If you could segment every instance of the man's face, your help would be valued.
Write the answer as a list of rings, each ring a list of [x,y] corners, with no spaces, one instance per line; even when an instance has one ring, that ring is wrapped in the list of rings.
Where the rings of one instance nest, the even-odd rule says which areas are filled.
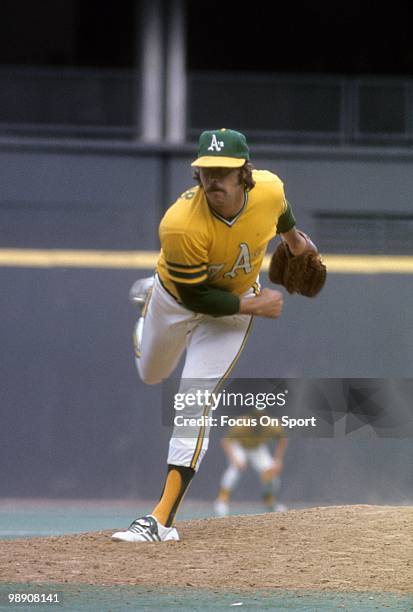
[[[214,207],[218,209],[225,207],[225,204],[232,204],[244,190],[239,178],[240,174],[240,168],[229,168],[213,167],[211,168],[200,168],[200,176],[201,182],[207,196],[208,202]]]

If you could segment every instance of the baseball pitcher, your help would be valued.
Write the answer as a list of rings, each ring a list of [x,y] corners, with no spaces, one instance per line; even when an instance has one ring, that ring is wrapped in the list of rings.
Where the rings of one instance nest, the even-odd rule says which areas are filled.
[[[277,233],[281,235],[286,251],[273,262],[274,281],[287,287],[289,272],[293,261],[294,279],[287,290],[306,294],[306,257],[314,256],[316,248],[306,235],[298,231],[292,209],[286,198],[282,181],[270,171],[253,169],[245,136],[234,130],[222,129],[202,132],[199,141],[198,158],[192,163],[196,185],[184,192],[167,211],[160,223],[159,231],[161,250],[154,277],[137,282],[132,288],[132,298],[144,307],[134,333],[136,363],[140,378],[147,384],[158,384],[173,372],[185,351],[185,358],[180,392],[188,393],[191,380],[202,381],[203,388],[212,392],[232,371],[246,343],[254,316],[276,319],[282,314],[283,294],[275,289],[260,289],[258,277],[268,243]],[[208,426],[201,422],[187,435],[175,426],[169,445],[166,480],[159,501],[149,515],[135,519],[126,531],[117,532],[112,536],[115,541],[138,542],[180,540],[174,524],[175,515],[192,479],[198,470],[208,445]],[[319,260],[319,277],[313,278],[318,259],[311,269],[311,295],[315,295],[325,281],[325,269]],[[184,408],[183,413],[192,417],[208,415],[209,406],[201,405]]]

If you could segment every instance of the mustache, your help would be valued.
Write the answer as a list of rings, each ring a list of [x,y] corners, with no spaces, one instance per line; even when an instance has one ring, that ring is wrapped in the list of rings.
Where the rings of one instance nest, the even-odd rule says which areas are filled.
[[[220,192],[225,193],[225,190],[216,186],[212,186],[207,189],[207,193]]]

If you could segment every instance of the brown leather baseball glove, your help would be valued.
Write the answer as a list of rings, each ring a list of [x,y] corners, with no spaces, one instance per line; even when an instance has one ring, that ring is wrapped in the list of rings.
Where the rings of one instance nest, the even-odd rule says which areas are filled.
[[[287,243],[283,240],[279,243],[271,257],[269,268],[269,278],[271,282],[283,285],[287,290],[291,294],[295,293],[309,297],[314,297],[320,292],[324,285],[326,280],[327,272],[326,266],[322,261],[317,248],[306,234],[299,232],[306,239],[307,247],[300,255],[294,256],[289,249]]]

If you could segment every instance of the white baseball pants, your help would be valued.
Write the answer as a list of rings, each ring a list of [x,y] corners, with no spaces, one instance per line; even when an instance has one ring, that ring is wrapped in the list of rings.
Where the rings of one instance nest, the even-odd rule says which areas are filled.
[[[252,322],[252,315],[236,315],[221,317],[214,317],[193,312],[181,305],[165,290],[156,275],[152,293],[145,314],[142,336],[140,356],[136,358],[136,364],[142,381],[148,384],[156,384],[167,378],[175,369],[185,349],[186,353],[179,391],[188,393],[188,381],[195,379],[198,390],[200,382],[205,390],[213,391],[221,381],[228,376],[239,357],[248,337]],[[209,427],[200,425],[190,436],[182,435],[182,427],[175,427],[169,445],[168,464],[187,466],[197,470],[208,447]],[[183,416],[197,417],[208,414],[205,406],[182,409],[179,414]],[[248,294],[254,296],[252,289]]]
[[[240,464],[245,467],[249,465],[260,475],[264,472],[274,467],[275,462],[267,446],[264,444],[252,449],[246,449],[234,440],[231,444],[233,453]],[[221,487],[230,491],[234,489],[238,482],[242,472],[238,467],[231,463],[230,463],[222,475],[221,483]]]

